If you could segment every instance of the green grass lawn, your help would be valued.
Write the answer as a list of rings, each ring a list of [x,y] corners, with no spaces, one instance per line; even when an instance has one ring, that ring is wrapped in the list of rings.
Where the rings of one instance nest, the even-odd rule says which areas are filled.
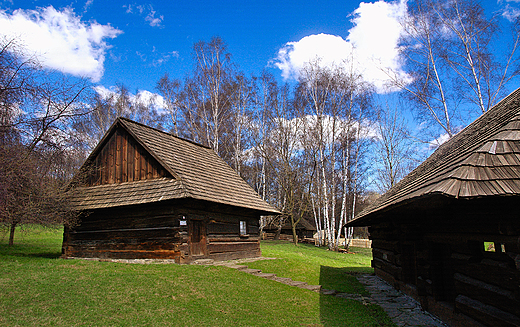
[[[378,306],[366,305],[289,286],[224,267],[165,264],[142,265],[82,260],[59,260],[62,231],[37,228],[32,228],[25,233],[16,234],[14,247],[7,246],[7,236],[0,233],[0,326],[392,326],[388,317]],[[273,265],[273,271],[284,260],[292,264],[301,251],[315,251],[306,247],[295,247],[289,244],[267,243],[262,246],[266,256],[287,255],[281,260],[267,260],[261,264]],[[323,250],[323,267],[341,268],[334,258],[328,260],[329,252]],[[309,280],[315,279],[316,268],[308,270]],[[351,266],[353,272],[359,272],[360,266]],[[318,264],[322,259],[312,259],[313,265]],[[349,277],[342,272],[338,276]],[[289,245],[296,251],[291,253]],[[360,253],[359,257],[369,257]]]
[[[275,273],[280,277],[289,277],[295,280],[307,282],[308,284],[321,285],[325,289],[332,289],[346,293],[356,293],[365,295],[369,295],[364,288],[357,280],[355,275],[361,273],[372,273],[373,269],[369,266],[372,258],[371,249],[355,248],[350,249],[351,253],[346,254],[331,251],[308,244],[300,244],[296,248],[292,243],[280,241],[262,241],[262,256],[268,257],[281,258],[276,260],[272,260],[258,261],[247,265],[251,268],[260,269],[264,272]]]

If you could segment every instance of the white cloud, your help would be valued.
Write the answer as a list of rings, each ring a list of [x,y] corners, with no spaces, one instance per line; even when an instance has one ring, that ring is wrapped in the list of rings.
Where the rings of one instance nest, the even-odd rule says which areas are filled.
[[[126,13],[132,14],[134,13],[144,17],[145,21],[152,27],[161,27],[164,19],[164,15],[159,15],[156,18],[156,12],[151,4],[145,5],[135,5],[129,4],[131,5],[124,5],[123,8],[126,8]]]
[[[85,12],[90,8],[94,1],[95,0],[87,0],[83,8],[84,12]]]
[[[438,148],[441,145],[450,139],[450,138],[449,134],[445,133],[443,134],[440,135],[440,136],[433,140],[428,143],[428,150],[434,150]]]
[[[151,10],[145,18],[146,21],[149,22],[150,26],[154,27],[161,26],[162,20],[163,22],[164,16],[162,15],[158,16],[160,17],[155,17],[156,11],[152,10]]]
[[[326,34],[309,35],[296,42],[288,42],[284,47],[279,50],[277,60],[275,64],[278,68],[282,70],[282,76],[286,79],[297,78],[301,69],[304,64],[317,57],[321,58],[321,62],[325,65],[338,64],[342,62],[345,58],[349,58],[352,52],[352,45],[340,37]]]
[[[503,17],[511,22],[514,22],[520,15],[520,9],[512,7],[513,6],[507,5],[502,10],[502,15]],[[516,2],[520,2],[520,0],[519,1]]]
[[[139,51],[136,51],[137,56],[144,62],[149,62],[150,65],[154,67],[158,67],[162,65],[164,63],[169,61],[170,59],[179,57],[179,55],[178,51],[165,52],[167,53],[157,51],[156,47],[154,45],[151,52],[150,50],[148,53],[148,55]]]
[[[167,108],[167,104],[165,100],[161,95],[145,90],[140,90],[135,98],[136,99],[138,99],[143,102],[154,106],[159,110],[164,110]]]
[[[115,96],[117,91],[109,89],[103,86],[98,86],[94,87],[94,89],[103,99],[107,99],[112,96]]]
[[[380,1],[373,3],[361,3],[354,12],[352,21],[354,26],[348,31],[348,35],[345,39],[339,36],[323,34],[307,36],[296,42],[290,42],[280,49],[275,64],[282,72],[282,76],[287,79],[298,77],[298,73],[305,63],[319,56],[323,64],[328,65],[334,64],[339,65],[345,60],[354,60],[354,64],[367,81],[375,85],[379,93],[389,92],[385,85],[388,79],[383,69],[390,69],[406,79],[406,74],[402,71],[399,56],[398,40],[401,35],[401,27],[399,20],[406,15],[406,0],[391,3]]]
[[[167,104],[165,100],[161,95],[145,90],[141,90],[136,94],[129,94],[129,101],[133,104],[139,103],[144,104],[149,107],[156,109],[159,114],[165,114],[167,109]],[[107,88],[103,86],[97,86],[93,88],[103,99],[107,99],[112,98],[113,102],[117,101],[118,95],[119,94],[117,88]]]
[[[19,39],[26,48],[29,56],[35,55],[44,67],[56,70],[77,76],[87,77],[94,81],[99,81],[104,71],[103,65],[106,51],[110,46],[105,42],[105,38],[114,38],[123,32],[109,25],[102,25],[95,22],[82,22],[80,17],[76,16],[71,8],[65,8],[61,12],[51,6],[34,10],[16,10],[10,14],[5,11],[0,11],[0,29],[6,37]]]

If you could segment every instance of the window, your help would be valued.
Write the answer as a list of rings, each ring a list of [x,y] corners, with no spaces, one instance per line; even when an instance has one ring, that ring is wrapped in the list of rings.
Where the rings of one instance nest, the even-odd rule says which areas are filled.
[[[179,227],[183,228],[183,229],[187,228],[187,221],[185,216],[180,216],[178,219],[179,223]]]
[[[240,221],[240,236],[247,236],[247,230],[246,221]]]
[[[484,242],[484,251],[487,252],[495,252],[495,246],[494,242]]]
[[[484,244],[484,251],[487,252],[501,252],[505,253],[505,244],[496,242],[491,242],[485,241]]]

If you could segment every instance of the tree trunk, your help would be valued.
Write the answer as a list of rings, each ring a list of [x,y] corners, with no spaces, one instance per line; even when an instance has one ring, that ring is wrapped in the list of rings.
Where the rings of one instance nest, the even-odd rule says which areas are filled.
[[[279,227],[276,232],[274,236],[274,240],[278,240],[280,239],[281,229],[282,231],[282,226],[279,226]]]
[[[298,225],[302,218],[303,214],[295,221],[293,216],[291,214],[291,225],[293,237],[293,243],[296,245],[298,245],[298,235],[296,230],[296,226]]]
[[[16,223],[11,223],[10,229],[9,240],[9,246],[13,246],[14,242],[14,236],[15,230],[17,223],[15,222]]]
[[[296,224],[293,223],[292,226],[293,242],[296,245],[298,245],[298,236],[296,230]]]

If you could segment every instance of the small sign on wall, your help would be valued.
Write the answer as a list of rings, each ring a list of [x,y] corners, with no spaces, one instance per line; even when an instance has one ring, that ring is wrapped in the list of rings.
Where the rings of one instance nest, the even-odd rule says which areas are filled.
[[[187,221],[185,220],[181,220],[179,222],[181,227],[182,226],[186,226],[187,225]]]

